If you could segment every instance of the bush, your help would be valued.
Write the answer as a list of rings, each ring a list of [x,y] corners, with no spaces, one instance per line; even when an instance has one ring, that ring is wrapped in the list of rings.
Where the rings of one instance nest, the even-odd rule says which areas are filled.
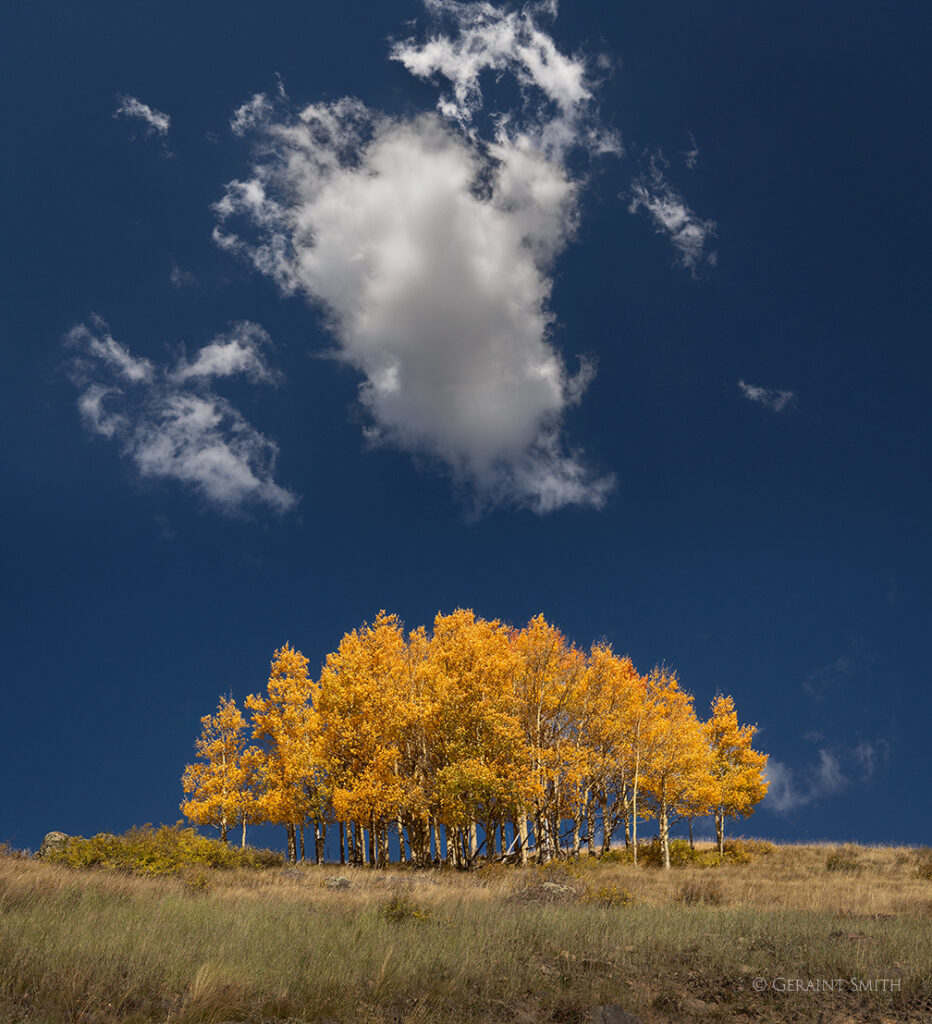
[[[184,891],[190,894],[206,893],[210,888],[210,882],[206,872],[202,869],[195,867],[185,867],[180,873]]]
[[[634,897],[630,890],[623,888],[614,883],[609,883],[604,885],[596,887],[588,886],[582,897],[582,902],[604,904],[614,906],[626,906],[634,903]]]
[[[758,856],[766,856],[772,854],[776,848],[775,844],[764,840],[752,839],[737,839],[723,842],[724,860],[733,863],[749,863]]]
[[[717,851],[701,850],[690,846],[688,840],[678,839],[669,841],[669,850],[671,867],[695,866],[700,867],[715,867],[721,862]],[[659,839],[654,839],[648,846],[639,848],[638,855],[639,864],[650,866],[664,867],[663,849]]]
[[[572,860],[565,860],[553,859],[544,864],[538,864],[534,866],[534,878],[537,884],[542,884],[546,882],[565,885],[574,885],[581,874],[582,867],[579,862]]]
[[[611,849],[600,855],[599,860],[602,863],[608,863],[629,864],[633,863],[633,850],[629,848],[623,849]]]
[[[920,877],[926,880],[932,881],[932,848],[923,848],[918,851],[917,860],[917,871]]]
[[[381,908],[381,915],[387,920],[393,923],[418,922],[424,922],[430,920],[432,912],[403,895],[392,895]]]
[[[854,873],[859,872],[863,866],[858,859],[859,854],[856,848],[852,847],[846,847],[837,849],[828,855],[825,866],[827,871],[838,871]]]
[[[150,825],[132,828],[120,836],[102,833],[91,838],[71,837],[46,854],[45,860],[77,868],[102,867],[139,875],[158,876],[182,875],[192,866],[223,869],[281,867],[285,858],[276,852],[248,847],[244,849],[201,836],[194,829],[163,825],[157,829]]]

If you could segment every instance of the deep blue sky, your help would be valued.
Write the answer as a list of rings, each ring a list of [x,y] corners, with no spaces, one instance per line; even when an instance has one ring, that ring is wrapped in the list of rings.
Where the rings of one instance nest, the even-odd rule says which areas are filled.
[[[489,491],[478,471],[454,484],[439,461],[397,445],[366,446],[360,367],[312,357],[337,344],[319,311],[211,239],[227,182],[250,177],[259,138],[231,133],[233,112],[259,91],[273,97],[281,80],[293,110],[348,95],[402,120],[433,110],[439,88],[388,59],[392,39],[425,39],[429,23],[417,2],[280,3],[260,9],[240,2],[7,5],[0,20],[7,155],[3,163],[2,446],[2,657],[6,767],[0,778],[0,839],[35,848],[49,829],[85,834],[177,818],[181,775],[204,715],[227,690],[239,698],[263,688],[274,648],[291,641],[317,666],[343,633],[386,607],[414,626],[461,605],[518,624],[540,611],[584,647],[604,636],[643,669],[666,660],[705,711],[718,688],[730,693],[776,765],[774,793],[743,830],[772,838],[931,842],[919,807],[929,780],[930,473],[930,137],[920,113],[929,107],[931,12],[923,5],[694,2],[571,3],[539,23],[565,55],[608,56],[586,117],[620,136],[625,155],[568,154],[568,168],[581,182],[578,230],[543,276],[551,283],[549,344],[573,372],[584,353],[598,368],[579,406],[562,408],[563,451],[581,448],[593,479],[614,474],[616,485],[601,508],[577,503],[540,513],[517,493],[476,517],[470,508]],[[77,370],[63,336],[78,324],[100,339],[95,313],[133,357],[176,368],[239,320],[260,324],[271,340],[262,357],[281,377],[274,388],[245,378],[216,381],[215,392],[278,448],[274,483],[301,500],[282,512],[261,501],[223,501],[176,479],[142,474],[115,437],[95,434],[76,406],[100,367]],[[628,212],[638,181],[673,198],[706,233],[691,267],[644,209]],[[523,109],[514,82],[486,75],[476,125],[488,130],[488,110]],[[130,97],[171,118],[164,136],[139,116],[113,114]]]

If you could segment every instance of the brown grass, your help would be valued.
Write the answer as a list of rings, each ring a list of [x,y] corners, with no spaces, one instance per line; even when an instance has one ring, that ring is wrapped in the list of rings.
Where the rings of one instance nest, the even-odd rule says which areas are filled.
[[[147,879],[0,856],[0,1020],[28,1024],[219,1024],[224,1021],[390,1022],[474,1024],[588,1021],[593,1006],[617,1004],[647,1022],[737,1021],[913,1022],[932,1018],[932,882],[922,874],[923,855],[906,849],[847,847],[842,854],[857,861],[858,871],[828,868],[835,847],[784,846],[749,863],[663,870],[586,862],[520,870],[490,866],[470,874],[303,866],[267,871],[198,869],[196,877]],[[753,991],[753,979],[845,979],[844,990],[812,992]],[[851,992],[850,979],[894,979],[899,992]],[[327,889],[324,879],[339,872],[353,882],[349,889]]]

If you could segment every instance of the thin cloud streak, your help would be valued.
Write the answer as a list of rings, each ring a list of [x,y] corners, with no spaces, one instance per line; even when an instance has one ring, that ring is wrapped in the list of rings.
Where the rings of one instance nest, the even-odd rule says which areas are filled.
[[[795,397],[795,392],[788,390],[769,389],[764,387],[748,384],[743,380],[739,380],[737,385],[743,397],[766,407],[775,412],[781,412]]]
[[[120,99],[120,103],[113,116],[141,120],[147,127],[148,134],[154,133],[165,139],[169,133],[171,122],[171,116],[152,107],[132,95],[122,95]]]

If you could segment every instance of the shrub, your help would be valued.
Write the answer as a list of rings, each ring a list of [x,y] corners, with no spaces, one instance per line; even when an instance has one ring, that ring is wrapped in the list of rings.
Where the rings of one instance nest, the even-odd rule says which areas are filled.
[[[721,862],[717,851],[702,850],[691,847],[687,840],[679,839],[669,841],[669,850],[671,867],[695,866],[700,867],[715,867]],[[664,867],[663,851],[659,839],[654,839],[647,847],[639,847],[638,856],[639,864],[650,866]]]
[[[633,850],[629,848],[623,849],[611,849],[602,854],[599,858],[601,863],[608,863],[629,864],[633,863]]]
[[[423,907],[404,895],[392,895],[381,908],[381,916],[392,923],[423,922],[430,920],[432,912],[427,908]]]
[[[582,897],[582,902],[604,904],[614,906],[626,906],[632,904],[635,899],[632,893],[626,888],[620,888],[616,883],[609,883],[597,887],[589,886]]]
[[[863,866],[858,859],[859,854],[856,848],[850,847],[836,849],[826,857],[826,871],[838,871],[854,873],[859,872]]]
[[[71,837],[46,855],[46,860],[76,868],[102,867],[134,874],[151,876],[180,875],[190,866],[219,869],[280,867],[285,861],[280,853],[248,847],[244,849],[201,836],[194,829],[163,825],[157,829],[149,825],[131,828],[121,836],[102,833],[91,838]]]
[[[926,880],[932,881],[932,848],[923,848],[918,851],[917,860],[917,871],[920,877]]]
[[[775,844],[764,840],[752,839],[737,839],[724,842],[723,847],[725,860],[732,863],[749,863],[758,856],[767,856],[773,853],[776,848]]]
[[[209,878],[204,870],[192,867],[181,870],[180,875],[185,892],[192,894],[205,893],[209,890],[210,886]]]
[[[581,865],[573,860],[562,860],[554,859],[546,863],[535,865],[534,870],[534,876],[538,885],[547,882],[566,885],[574,885],[581,872]]]

